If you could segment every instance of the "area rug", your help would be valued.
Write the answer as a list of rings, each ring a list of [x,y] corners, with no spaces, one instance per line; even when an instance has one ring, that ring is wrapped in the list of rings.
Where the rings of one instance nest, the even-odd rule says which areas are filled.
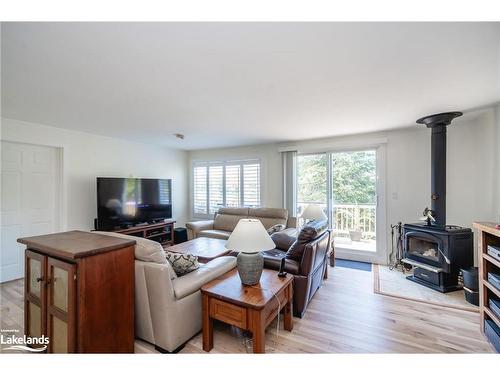
[[[406,279],[411,273],[404,273],[400,270],[390,270],[388,266],[378,265],[373,265],[374,287],[374,292],[378,294],[409,300],[415,301],[468,311],[479,312],[478,307],[468,303],[465,299],[463,290],[447,293],[441,293]]]
[[[336,259],[335,262],[335,266],[360,270],[372,272],[372,264],[370,263],[340,259]]]

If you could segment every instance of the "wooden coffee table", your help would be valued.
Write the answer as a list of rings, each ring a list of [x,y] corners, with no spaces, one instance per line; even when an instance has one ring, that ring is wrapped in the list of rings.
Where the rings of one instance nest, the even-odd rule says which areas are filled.
[[[226,240],[216,239],[204,237],[200,237],[195,239],[165,248],[166,251],[193,255],[197,256],[200,263],[206,263],[218,257],[229,254],[231,251],[225,248]]]
[[[235,269],[204,285],[201,289],[203,301],[203,350],[209,352],[213,347],[213,319],[218,320],[251,332],[253,336],[253,353],[265,353],[265,329],[279,313],[281,308],[284,312],[284,326],[285,330],[291,331],[293,327],[292,314],[292,301],[293,293],[292,284],[293,276],[287,275],[283,278],[279,278],[276,271],[264,269],[259,285],[246,286],[241,283],[237,270]]]

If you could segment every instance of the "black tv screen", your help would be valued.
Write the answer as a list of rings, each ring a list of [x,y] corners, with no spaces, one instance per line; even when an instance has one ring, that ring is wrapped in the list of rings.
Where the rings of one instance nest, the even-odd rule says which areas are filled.
[[[102,230],[108,230],[120,227],[124,227],[138,224],[158,221],[164,219],[168,219],[172,217],[172,204],[171,183],[170,179],[117,178],[102,177],[97,177],[97,208],[98,212],[97,225],[97,229]]]

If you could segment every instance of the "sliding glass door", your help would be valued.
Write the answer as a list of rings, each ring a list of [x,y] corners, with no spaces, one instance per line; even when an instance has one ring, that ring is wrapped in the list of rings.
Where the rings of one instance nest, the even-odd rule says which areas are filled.
[[[382,166],[380,153],[375,149],[370,149],[326,152],[310,154],[298,154],[297,159],[297,208],[299,216],[307,204],[318,204],[322,206],[329,220],[329,224],[333,232],[337,257],[346,259],[382,262],[385,255],[384,243],[378,240],[378,233],[382,233],[379,226],[383,227],[385,213],[379,212],[378,203]]]
[[[297,209],[299,214],[302,213],[305,208],[308,204],[314,204],[321,205],[327,214],[328,210],[328,201],[329,197],[328,190],[328,155],[325,153],[320,153],[318,154],[308,154],[298,155],[297,160]]]
[[[332,226],[335,236],[335,246],[356,251],[376,252],[376,201],[377,197],[376,184],[376,153],[373,149],[363,151],[337,152],[330,154],[331,163],[332,199]]]

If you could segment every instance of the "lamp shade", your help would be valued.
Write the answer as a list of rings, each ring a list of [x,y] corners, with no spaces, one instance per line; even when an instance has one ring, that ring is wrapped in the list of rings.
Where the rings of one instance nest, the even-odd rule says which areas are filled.
[[[301,216],[303,218],[307,220],[327,220],[327,217],[324,212],[321,206],[316,204],[309,204],[304,210],[304,211]]]
[[[263,251],[274,249],[275,245],[273,241],[260,221],[255,219],[241,219],[236,226],[234,230],[231,234],[225,246],[228,250],[232,250],[247,253],[257,253]]]

